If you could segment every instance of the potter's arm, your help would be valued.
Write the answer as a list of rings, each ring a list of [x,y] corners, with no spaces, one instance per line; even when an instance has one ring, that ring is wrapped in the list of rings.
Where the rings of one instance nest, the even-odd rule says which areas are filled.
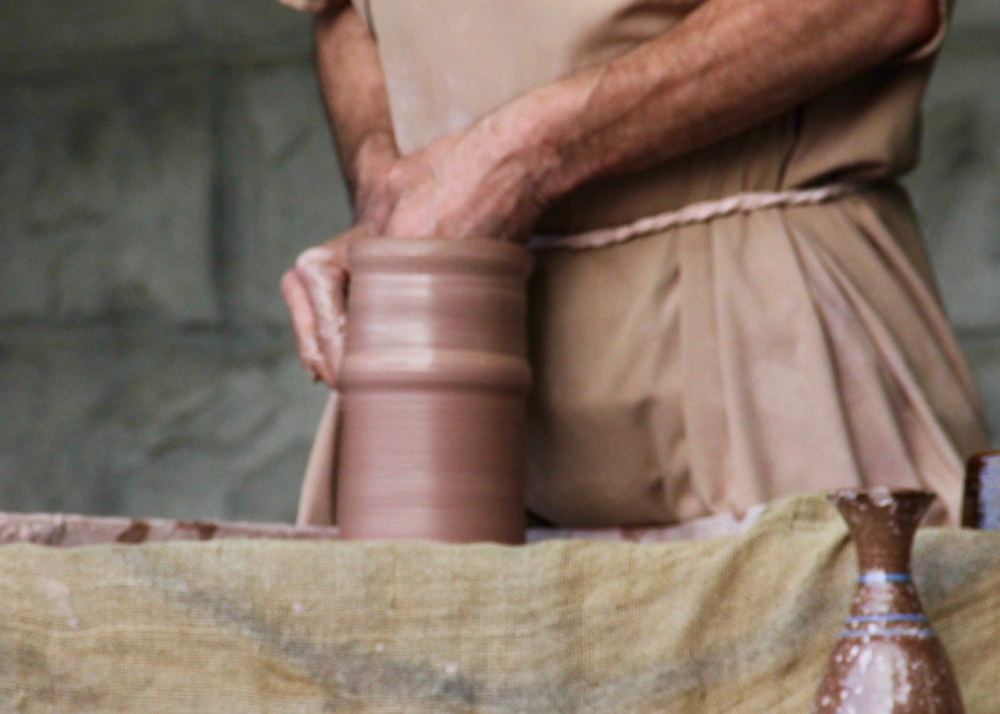
[[[408,173],[410,180],[387,225],[389,233],[408,235],[493,235],[499,238],[525,237],[542,207],[590,179],[655,164],[731,137],[789,109],[839,83],[915,48],[933,37],[941,22],[939,0],[707,0],[676,27],[603,66],[587,69],[523,96],[459,134],[447,137],[402,162],[416,164]]]
[[[344,175],[354,200],[358,220],[376,223],[384,219],[388,207],[381,206],[379,187],[384,184],[383,176],[393,161],[399,158],[394,138],[385,79],[376,45],[363,20],[348,3],[335,0],[315,16],[316,64],[324,102],[333,132]]]
[[[796,105],[836,84],[915,48],[933,38],[942,20],[938,0],[734,0],[708,0],[674,30],[601,68],[589,70],[527,96],[496,117],[501,126],[512,123],[530,136],[524,145],[547,148],[547,165],[537,170],[537,190],[544,196],[558,196],[596,175],[626,171],[668,159],[733,136]],[[530,127],[523,121],[534,116]]]
[[[340,158],[342,168],[354,201],[356,226],[349,233],[303,253],[282,279],[282,291],[289,308],[301,361],[313,377],[335,387],[342,347],[344,314],[343,293],[347,271],[346,248],[352,236],[381,231],[392,205],[385,176],[399,157],[394,140],[385,81],[375,43],[363,20],[346,0],[316,0],[321,6],[315,17],[317,69],[323,97]],[[312,0],[286,0],[297,7]]]

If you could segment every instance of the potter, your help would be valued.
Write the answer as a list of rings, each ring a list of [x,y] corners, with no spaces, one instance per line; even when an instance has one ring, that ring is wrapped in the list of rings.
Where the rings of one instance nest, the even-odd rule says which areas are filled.
[[[539,246],[529,299],[530,408],[525,503],[537,517],[564,527],[669,525],[746,510],[798,491],[883,486],[923,488],[938,494],[929,523],[958,523],[963,459],[988,443],[973,379],[945,321],[910,204],[898,180],[917,160],[921,97],[948,22],[948,7],[936,0],[722,0],[557,2],[329,0],[316,14],[317,68],[338,149],[355,204],[356,227],[304,255],[282,282],[306,369],[333,388],[341,385],[349,245],[371,235],[458,240],[474,237]],[[331,458],[316,458],[302,508],[303,519],[332,519]],[[330,453],[333,429],[324,429],[316,454]]]

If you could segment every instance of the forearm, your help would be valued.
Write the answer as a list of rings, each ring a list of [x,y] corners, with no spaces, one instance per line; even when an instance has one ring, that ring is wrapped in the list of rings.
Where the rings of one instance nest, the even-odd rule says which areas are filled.
[[[676,28],[602,67],[586,70],[524,96],[483,121],[479,129],[508,144],[524,165],[539,201],[551,201],[596,176],[628,171],[666,160],[728,138],[793,107],[837,83],[877,65],[929,39],[938,25],[937,10],[932,0],[709,0]]]
[[[385,81],[376,45],[363,21],[346,2],[334,2],[315,18],[318,75],[325,105],[346,179],[355,197],[366,182],[366,174],[383,170],[386,164],[398,156],[395,145]]]

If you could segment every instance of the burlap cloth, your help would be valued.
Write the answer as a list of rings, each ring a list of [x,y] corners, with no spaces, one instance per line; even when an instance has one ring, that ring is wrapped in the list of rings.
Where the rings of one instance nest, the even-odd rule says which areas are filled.
[[[0,710],[34,712],[519,712],[545,714],[568,712],[805,713],[848,605],[856,574],[855,558],[843,524],[822,498],[813,496],[778,502],[745,535],[695,542],[648,545],[557,540],[522,548],[292,541],[226,541],[55,549],[26,544],[0,547]],[[915,575],[929,614],[952,658],[969,713],[1000,711],[1000,534],[929,529],[917,537]]]

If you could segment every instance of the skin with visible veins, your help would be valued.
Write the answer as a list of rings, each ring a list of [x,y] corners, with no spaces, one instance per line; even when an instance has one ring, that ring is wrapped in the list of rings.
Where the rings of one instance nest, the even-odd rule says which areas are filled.
[[[523,95],[461,131],[443,137],[410,155],[401,157],[394,140],[385,81],[374,40],[356,12],[344,0],[335,0],[316,17],[317,65],[324,98],[345,176],[354,198],[356,224],[351,230],[304,254],[282,280],[282,290],[289,307],[301,359],[313,376],[335,387],[342,349],[343,299],[347,278],[346,247],[363,235],[452,238],[474,236],[522,242],[545,207],[594,177],[628,172],[691,152],[735,135],[784,112],[839,83],[923,44],[933,36],[940,24],[938,0],[707,0],[674,28],[602,66],[583,70]]]

